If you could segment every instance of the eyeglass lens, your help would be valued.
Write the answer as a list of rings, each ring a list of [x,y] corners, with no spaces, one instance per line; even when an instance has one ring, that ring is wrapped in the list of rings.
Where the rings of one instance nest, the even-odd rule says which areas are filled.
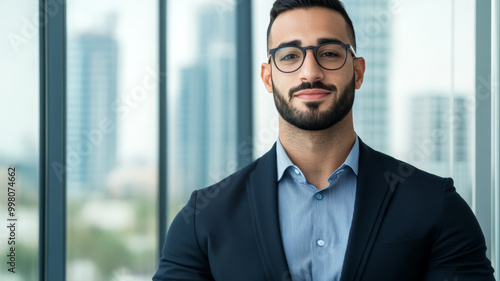
[[[347,52],[345,48],[339,45],[335,44],[326,44],[318,48],[316,55],[317,61],[322,67],[326,69],[333,70],[338,69],[342,67],[346,59]],[[300,68],[305,58],[304,53],[300,48],[291,46],[286,46],[288,47],[283,47],[277,50],[275,54],[275,63],[279,70],[286,72],[292,72]]]

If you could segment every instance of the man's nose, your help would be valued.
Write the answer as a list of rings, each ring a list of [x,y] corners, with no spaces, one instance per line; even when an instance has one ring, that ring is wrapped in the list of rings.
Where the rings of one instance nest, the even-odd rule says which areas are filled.
[[[299,75],[302,82],[308,82],[312,83],[313,82],[322,80],[324,76],[323,69],[317,62],[314,56],[313,50],[308,49],[310,50],[306,50],[304,61],[300,69],[299,70]]]

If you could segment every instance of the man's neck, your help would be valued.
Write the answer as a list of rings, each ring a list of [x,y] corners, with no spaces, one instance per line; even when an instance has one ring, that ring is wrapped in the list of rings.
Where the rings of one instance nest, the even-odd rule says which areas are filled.
[[[282,145],[291,161],[303,172],[307,180],[321,190],[329,186],[328,177],[344,163],[352,148],[355,142],[356,135],[352,123],[352,114],[348,114],[344,119],[330,128],[319,131],[306,131],[293,126],[280,118],[280,124],[279,137]]]

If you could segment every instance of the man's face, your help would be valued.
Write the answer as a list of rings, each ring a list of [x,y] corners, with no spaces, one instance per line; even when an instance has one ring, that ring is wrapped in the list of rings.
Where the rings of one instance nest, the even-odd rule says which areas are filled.
[[[303,130],[324,130],[338,123],[351,111],[354,100],[354,90],[361,86],[364,69],[364,61],[358,62],[354,61],[351,53],[348,54],[346,64],[340,69],[332,71],[321,68],[317,63],[311,50],[307,50],[303,65],[297,71],[290,73],[284,73],[278,70],[273,62],[263,64],[261,76],[268,91],[273,93],[276,106],[281,117],[289,123]],[[274,22],[270,32],[269,49],[275,48],[284,43],[296,41],[300,47],[309,46],[317,46],[323,41],[329,39],[351,44],[347,32],[345,20],[338,12],[324,8],[314,7],[314,8],[290,10],[279,15]]]

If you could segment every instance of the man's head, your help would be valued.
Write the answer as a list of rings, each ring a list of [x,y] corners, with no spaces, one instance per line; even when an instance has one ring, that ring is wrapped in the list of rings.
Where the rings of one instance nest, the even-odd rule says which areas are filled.
[[[300,8],[304,9],[314,7],[321,7],[329,9],[336,11],[341,14],[347,24],[347,31],[351,44],[356,51],[356,44],[355,33],[354,28],[352,22],[343,5],[341,1],[335,0],[278,0],[274,2],[274,3],[270,13],[270,20],[267,31],[267,38],[268,48],[269,50],[270,36],[270,32],[273,24],[276,18],[282,13],[291,10],[295,9]]]
[[[276,106],[280,115],[287,123],[304,130],[322,130],[327,129],[342,121],[352,123],[352,118],[344,118],[350,114],[354,100],[354,90],[361,87],[365,67],[363,58],[356,58],[354,51],[350,49],[349,45],[354,46],[354,32],[352,24],[341,3],[335,0],[277,0],[272,8],[268,34],[269,62],[262,64],[261,75],[267,90],[274,95]],[[290,47],[295,51],[281,51]]]

